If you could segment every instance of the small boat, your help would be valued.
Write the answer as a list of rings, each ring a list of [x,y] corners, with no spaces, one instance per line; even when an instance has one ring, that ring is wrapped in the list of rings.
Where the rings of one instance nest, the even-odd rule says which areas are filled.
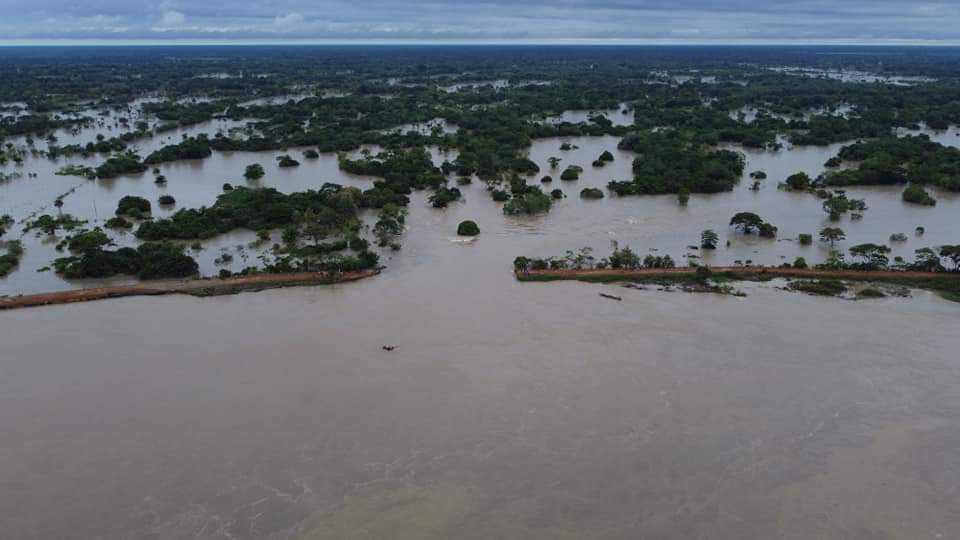
[[[397,347],[394,345],[383,345],[382,348],[383,350],[388,351],[392,351]]]
[[[606,298],[618,301],[622,301],[621,297],[604,293],[599,293],[600,296]]]

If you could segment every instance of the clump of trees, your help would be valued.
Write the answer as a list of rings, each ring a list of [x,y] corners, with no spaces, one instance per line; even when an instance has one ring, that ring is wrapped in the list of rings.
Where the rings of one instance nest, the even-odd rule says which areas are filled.
[[[194,209],[181,209],[168,218],[145,222],[140,225],[136,232],[138,238],[149,241],[206,239],[241,227],[253,231],[281,228],[297,223],[308,209],[313,212],[320,227],[328,231],[341,231],[356,227],[358,223],[357,211],[362,194],[355,188],[344,188],[335,184],[325,184],[321,189],[285,194],[271,188],[258,188],[237,187],[220,195],[213,206]]]
[[[927,206],[932,206],[936,205],[936,199],[920,185],[916,184],[911,184],[902,192],[902,200],[909,203]]]
[[[852,212],[854,218],[860,215],[867,209],[867,205],[863,199],[851,199],[846,196],[845,192],[841,191],[837,191],[832,193],[828,193],[822,205],[823,210],[829,215],[830,219],[835,221],[840,219],[842,215],[848,212]]]
[[[517,176],[511,178],[510,184],[511,198],[503,207],[503,212],[508,215],[529,214],[548,212],[552,204],[551,197],[543,193],[539,186],[528,186],[523,179]]]
[[[390,240],[402,234],[404,227],[406,213],[404,209],[396,205],[391,204],[387,204],[380,210],[377,222],[374,227],[374,232],[377,236],[381,247],[389,245],[396,245]]]
[[[177,278],[197,275],[198,265],[192,257],[184,254],[182,246],[167,242],[147,242],[135,248],[126,247],[115,250],[103,249],[110,243],[104,234],[93,231],[81,235],[82,241],[71,241],[71,251],[79,254],[54,260],[56,272],[68,278],[101,278],[121,274],[134,275],[142,279]]]
[[[124,196],[118,203],[115,213],[118,216],[125,216],[139,219],[141,216],[151,213],[151,203],[146,199],[136,196]]]
[[[199,135],[199,136],[186,138],[179,143],[165,146],[162,148],[149,154],[143,162],[147,165],[154,165],[165,162],[192,159],[203,159],[212,155],[210,142],[206,135]]]
[[[2,255],[0,255],[0,277],[5,277],[15,269],[19,264],[19,262],[23,255],[24,251],[22,244],[20,240],[10,240],[5,243],[6,252]]]
[[[53,235],[57,230],[72,231],[78,229],[87,223],[87,221],[76,218],[70,214],[59,214],[55,217],[48,214],[42,214],[36,218],[27,222],[24,228],[25,233],[34,230],[39,230],[48,235]]]
[[[283,168],[287,168],[296,167],[300,165],[299,161],[296,160],[287,154],[276,157],[279,167]]]
[[[247,166],[244,173],[244,177],[248,180],[256,180],[261,178],[265,175],[265,171],[262,165],[255,163]]]
[[[841,159],[860,162],[857,168],[834,172],[827,175],[824,182],[830,185],[880,185],[905,183],[934,185],[951,191],[960,191],[960,149],[945,146],[931,140],[925,135],[899,137],[887,136],[872,140],[861,141],[842,148],[838,155]]]
[[[813,181],[805,172],[799,172],[788,177],[785,182],[786,186],[793,191],[800,191],[809,189],[811,186]]]
[[[97,167],[93,171],[96,177],[104,179],[114,178],[121,175],[130,174],[141,173],[147,170],[148,166],[141,162],[139,157],[135,152],[128,151],[123,153],[117,154],[109,158],[102,164]]]
[[[619,144],[619,148],[636,152],[640,154],[633,162],[633,181],[611,181],[607,187],[619,195],[678,193],[683,188],[695,193],[712,193],[732,190],[743,173],[745,163],[742,154],[726,150],[717,150],[695,141],[678,131],[671,130],[663,132],[645,132],[628,134]]]
[[[595,167],[602,167],[609,163],[614,161],[614,155],[608,151],[603,151],[597,159],[593,161],[592,165]]]
[[[746,234],[751,234],[756,231],[760,237],[774,238],[777,233],[777,228],[771,224],[766,222],[757,214],[750,212],[741,212],[734,215],[730,221],[730,225]]]
[[[439,188],[428,198],[428,202],[435,208],[443,208],[447,207],[449,203],[460,199],[462,195],[461,191],[455,187],[448,187],[444,186]]]
[[[648,255],[642,259],[637,253],[627,246],[622,248],[614,244],[614,249],[609,257],[597,260],[594,256],[592,248],[584,247],[577,251],[567,251],[563,257],[533,258],[522,256],[514,258],[514,267],[516,271],[539,270],[553,270],[572,269],[576,270],[613,268],[614,269],[667,269],[675,267],[675,261],[668,255],[658,256]]]
[[[886,269],[889,263],[888,254],[892,251],[889,246],[870,243],[865,243],[853,246],[849,248],[850,254],[860,260],[861,262],[852,266],[862,270],[875,270]]]

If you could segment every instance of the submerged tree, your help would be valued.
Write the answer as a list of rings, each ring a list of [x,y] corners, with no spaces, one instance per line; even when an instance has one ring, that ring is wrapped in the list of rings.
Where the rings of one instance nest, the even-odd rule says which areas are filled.
[[[862,259],[862,267],[865,269],[879,269],[886,268],[889,263],[887,255],[891,252],[891,248],[887,246],[870,243],[865,243],[852,246],[849,250],[850,254],[858,258]]]
[[[764,223],[763,219],[757,214],[749,212],[740,212],[733,216],[730,221],[730,225],[740,230],[746,234],[750,234],[755,230],[760,228]]]
[[[945,245],[940,247],[939,252],[940,256],[949,259],[954,265],[956,270],[960,271],[960,245]]]
[[[845,234],[843,230],[839,228],[832,227],[828,227],[821,230],[819,234],[821,241],[826,241],[830,242],[831,248],[834,247],[836,241],[840,241],[845,239]]]
[[[719,241],[719,237],[717,233],[712,230],[708,229],[701,232],[701,240],[700,244],[702,249],[711,250],[716,249]]]
[[[255,180],[259,179],[263,177],[265,173],[264,168],[259,163],[255,163],[247,166],[244,173],[244,177],[248,180]]]

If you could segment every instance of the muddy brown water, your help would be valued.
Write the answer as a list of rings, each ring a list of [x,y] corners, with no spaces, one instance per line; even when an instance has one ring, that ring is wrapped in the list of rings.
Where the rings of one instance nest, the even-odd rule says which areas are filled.
[[[746,298],[574,283],[518,283],[509,263],[518,254],[548,256],[588,244],[604,257],[613,239],[642,251],[683,257],[703,228],[714,228],[732,244],[713,255],[715,263],[748,258],[770,264],[801,254],[816,262],[827,248],[740,237],[722,226],[735,211],[756,209],[790,238],[828,223],[815,198],[776,190],[775,182],[800,169],[815,174],[837,148],[748,153],[748,171],[763,167],[771,177],[756,194],[743,183],[732,193],[693,197],[685,209],[671,197],[578,199],[579,189],[629,177],[629,153],[615,151],[616,138],[577,138],[578,151],[559,152],[559,140],[537,141],[529,153],[544,169],[551,154],[587,168],[580,182],[552,182],[570,195],[542,217],[507,218],[478,182],[464,188],[466,200],[439,211],[428,207],[424,193],[414,195],[401,251],[384,253],[385,273],[359,283],[201,299],[185,297],[135,298],[0,313],[0,520],[7,538],[196,538],[477,538],[951,538],[960,536],[960,430],[959,309],[933,294],[857,302],[783,292],[774,284],[742,284]],[[940,193],[937,208],[907,207],[896,189],[862,189],[870,208],[860,222],[842,221],[851,242],[884,240],[895,231],[911,236],[897,253],[955,240],[956,196]],[[269,162],[280,152],[251,156],[237,153],[163,167],[170,191],[185,207],[206,204],[251,161]],[[127,193],[159,194],[149,177],[86,185],[66,199],[65,211],[92,216]],[[371,179],[340,175],[332,155],[290,171],[269,170],[265,184],[293,191],[329,181],[365,186]],[[5,293],[76,287],[35,267],[56,253],[29,239],[25,266],[1,282]],[[57,189],[84,180],[46,175],[0,186],[4,208],[34,208]],[[453,242],[457,222],[475,218],[483,232],[472,244]],[[589,163],[608,148],[617,160],[601,170]],[[622,303],[598,298],[598,291],[621,296]],[[923,239],[911,235],[915,225],[927,226]],[[251,240],[232,236],[225,247]]]

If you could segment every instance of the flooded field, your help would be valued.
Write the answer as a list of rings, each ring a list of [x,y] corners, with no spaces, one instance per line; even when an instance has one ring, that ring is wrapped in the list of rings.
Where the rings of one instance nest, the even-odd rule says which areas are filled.
[[[579,190],[630,178],[633,153],[617,149],[618,136],[539,139],[528,150],[531,159],[555,181],[543,187],[566,193],[546,215],[507,217],[480,180],[461,186],[465,198],[444,209],[431,208],[423,191],[412,196],[401,250],[381,252],[385,272],[361,283],[274,291],[217,298],[137,298],[0,313],[0,515],[10,538],[302,539],[677,538],[954,538],[960,536],[960,425],[960,373],[956,356],[960,308],[932,294],[864,301],[818,298],[779,290],[777,282],[740,285],[747,298],[574,283],[518,283],[510,272],[516,255],[553,256],[588,245],[605,257],[615,241],[642,253],[671,254],[682,266],[691,255],[713,264],[778,264],[802,256],[813,264],[826,258],[828,245],[799,246],[796,237],[832,224],[815,195],[778,190],[776,184],[797,171],[817,176],[842,145],[763,151],[729,146],[747,156],[745,176],[733,192],[694,196],[682,207],[674,196],[579,198]],[[101,159],[32,160],[0,169],[23,174],[0,185],[0,210],[21,222],[38,213],[54,213],[53,200],[65,192],[63,211],[101,226],[124,195],[176,197],[175,207],[154,207],[154,216],[213,203],[225,184],[248,185],[241,175],[248,164],[261,162],[268,174],[255,184],[290,192],[319,188],[325,182],[369,188],[375,179],[340,172],[334,153],[311,160],[292,148],[275,152],[216,152],[209,159],[163,164],[166,186],[154,185],[152,173],[96,181],[54,174],[65,164],[97,164]],[[841,219],[847,238],[837,248],[907,234],[891,253],[912,260],[915,249],[955,242],[959,195],[935,190],[936,207],[906,205],[897,187],[848,189],[869,206],[862,220]],[[108,280],[69,282],[42,268],[59,256],[54,239],[26,234],[21,267],[0,282],[0,295],[103,285]],[[271,243],[256,245],[254,232],[237,232],[206,240],[195,255],[204,274],[252,265]],[[780,228],[778,240],[739,235],[726,226],[732,214],[752,210]],[[244,122],[218,121],[136,142],[141,155],[188,135],[242,127]],[[691,248],[708,227],[720,233],[720,249],[707,255]],[[457,223],[475,219],[482,232],[472,244],[456,241]],[[559,181],[559,172],[570,164],[585,168],[578,181]],[[289,153],[301,166],[278,169],[275,157]],[[749,189],[755,169],[769,174],[757,192]],[[606,150],[615,160],[600,169],[590,165]],[[435,164],[457,157],[432,148]],[[452,129],[433,122],[399,129]],[[610,120],[632,122],[632,115],[613,110]],[[128,234],[110,233],[119,246],[133,242]],[[89,140],[90,128],[60,140]],[[582,122],[590,111],[574,111],[563,117]],[[599,291],[623,296],[622,303],[598,297]],[[235,256],[226,266],[215,262],[225,252]]]
[[[542,175],[551,175],[556,179],[544,189],[560,188],[567,195],[545,216],[504,217],[501,203],[493,203],[483,181],[460,187],[466,197],[446,211],[426,209],[428,219],[448,221],[448,234],[455,234],[455,216],[477,220],[484,232],[502,230],[500,264],[507,270],[515,255],[554,256],[589,245],[601,257],[609,254],[613,240],[643,253],[669,254],[683,265],[687,256],[701,257],[711,265],[730,265],[736,261],[778,265],[801,256],[811,263],[824,261],[830,246],[819,242],[803,247],[796,242],[798,234],[816,234],[825,226],[840,226],[847,234],[847,240],[836,245],[839,249],[865,242],[886,243],[892,234],[907,234],[908,241],[892,243],[892,255],[911,260],[916,249],[955,242],[954,217],[960,209],[960,197],[955,193],[932,190],[939,203],[933,208],[902,203],[900,186],[849,188],[849,196],[865,199],[869,208],[861,220],[830,221],[816,196],[777,189],[777,184],[798,171],[814,177],[824,171],[824,163],[844,145],[789,147],[778,151],[755,150],[732,145],[724,147],[744,153],[747,163],[743,179],[733,192],[693,196],[686,207],[679,206],[675,196],[620,197],[608,192],[603,200],[581,200],[578,193],[587,186],[604,189],[610,180],[630,180],[634,153],[617,149],[617,136],[535,139],[528,155],[542,170],[527,181],[536,184]],[[0,172],[22,174],[0,185],[0,214],[10,214],[21,230],[25,221],[44,213],[55,214],[54,199],[63,195],[63,212],[88,221],[88,226],[102,226],[113,214],[119,200],[126,195],[141,196],[154,203],[154,217],[167,217],[179,209],[213,204],[225,184],[275,187],[285,193],[319,188],[325,181],[368,189],[376,178],[352,175],[339,170],[336,154],[324,153],[317,159],[305,159],[297,147],[275,152],[215,152],[211,158],[168,163],[159,166],[167,185],[155,185],[151,172],[95,181],[55,173],[66,164],[97,165],[102,158],[28,159],[24,166],[8,163]],[[68,282],[46,268],[61,254],[54,249],[59,239],[31,232],[22,237],[26,251],[18,269],[0,281],[0,294],[32,293],[128,282],[128,277]],[[259,263],[257,257],[268,250],[274,241],[251,245],[256,239],[254,231],[238,231],[202,242],[202,250],[193,252],[204,275],[215,275],[222,267],[234,271]],[[187,136],[243,127],[244,121],[218,120],[135,142],[134,146],[143,155]],[[754,211],[780,228],[777,240],[740,235],[727,226],[731,216],[740,211]],[[702,254],[691,249],[705,228],[719,232],[722,249]],[[424,124],[401,126],[396,129],[453,132],[457,127],[435,119]],[[247,164],[260,163],[268,170],[264,179],[250,183],[241,176]],[[559,172],[570,164],[585,168],[578,182],[559,181]],[[278,168],[276,157],[290,153],[302,163],[298,168]],[[751,191],[749,173],[760,169],[769,175],[757,191]],[[600,169],[590,165],[604,150],[612,152],[616,160]],[[955,129],[943,132],[923,131],[954,144],[960,143]],[[109,232],[118,246],[134,243],[131,232]],[[455,150],[444,154],[434,148],[432,152],[436,164],[457,158]],[[173,195],[177,204],[163,207],[155,202],[163,194]],[[584,121],[588,111],[568,111],[569,121]],[[528,249],[517,237],[535,235],[539,240]],[[562,159],[556,171],[549,168],[550,157]],[[426,194],[420,194],[413,202],[427,207]],[[222,265],[215,262],[228,252],[233,260]],[[610,119],[633,118],[618,112],[609,114]],[[71,136],[79,141],[93,127]],[[569,143],[574,150],[560,151],[561,143]],[[913,234],[918,226],[926,231],[922,237]],[[366,150],[375,154],[380,149],[369,146]],[[407,226],[417,227],[415,217]],[[361,150],[349,154],[356,159]]]

